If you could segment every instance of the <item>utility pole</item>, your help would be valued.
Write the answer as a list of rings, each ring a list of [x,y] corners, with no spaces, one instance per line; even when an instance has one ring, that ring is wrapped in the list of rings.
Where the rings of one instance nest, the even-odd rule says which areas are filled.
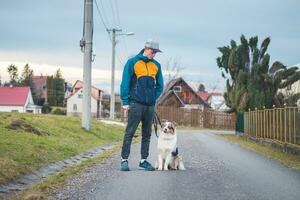
[[[93,31],[92,33],[93,27],[93,0],[84,0],[84,33],[83,38],[80,42],[80,45],[83,50],[84,54],[83,59],[83,100],[82,123],[82,128],[86,129],[88,131],[92,130],[91,129],[91,71],[92,63],[91,65],[92,59],[92,49]]]
[[[116,37],[116,32],[120,32],[123,30],[119,29],[110,29],[109,32],[112,32],[112,65],[111,82],[111,87],[110,110],[110,119],[114,119],[115,117],[114,112],[115,114],[115,93],[114,88],[115,90],[115,55]]]
[[[107,31],[112,33],[112,65],[111,82],[111,86],[110,103],[110,119],[114,119],[115,117],[115,90],[114,92],[115,86],[115,54],[116,40],[116,36],[125,35],[129,36],[135,34],[132,32],[125,33],[121,33],[117,34],[116,32],[120,32],[122,31],[121,29],[117,29],[113,28],[114,29],[108,29]]]

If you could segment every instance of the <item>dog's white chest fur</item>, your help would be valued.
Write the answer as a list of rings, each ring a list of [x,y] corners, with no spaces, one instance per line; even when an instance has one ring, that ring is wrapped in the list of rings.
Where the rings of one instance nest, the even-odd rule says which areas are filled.
[[[176,135],[168,136],[170,135],[160,134],[160,137],[158,139],[158,148],[159,154],[163,154],[164,159],[168,154],[170,154],[176,150],[177,144],[177,137]]]

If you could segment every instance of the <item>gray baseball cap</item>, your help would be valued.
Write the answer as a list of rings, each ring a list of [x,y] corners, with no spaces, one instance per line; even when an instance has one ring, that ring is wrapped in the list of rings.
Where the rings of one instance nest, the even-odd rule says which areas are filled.
[[[145,47],[150,48],[158,52],[162,52],[159,48],[159,43],[158,42],[151,39],[150,39],[146,41],[145,46]]]

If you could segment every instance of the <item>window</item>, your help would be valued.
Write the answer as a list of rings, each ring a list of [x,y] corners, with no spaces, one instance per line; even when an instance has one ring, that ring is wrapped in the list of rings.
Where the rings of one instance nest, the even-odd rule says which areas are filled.
[[[73,104],[73,111],[77,111],[77,104]]]
[[[20,112],[17,110],[11,110],[11,112]]]
[[[182,90],[181,86],[174,86],[173,91],[176,92],[181,92]]]
[[[78,98],[82,99],[83,98],[83,94],[78,94]]]

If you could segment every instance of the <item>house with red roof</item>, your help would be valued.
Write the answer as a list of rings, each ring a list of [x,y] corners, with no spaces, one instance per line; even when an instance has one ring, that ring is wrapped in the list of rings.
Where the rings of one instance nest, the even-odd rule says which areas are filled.
[[[39,75],[41,76],[34,76],[32,77],[32,81],[34,85],[34,90],[37,96],[42,97],[40,98],[44,99],[45,103],[49,102],[48,101],[47,88],[47,82],[48,78],[49,77],[45,76]]]
[[[77,80],[73,86],[70,96],[66,99],[67,105],[67,116],[79,116],[82,114],[83,108],[83,82],[79,80]],[[92,116],[98,118],[101,116],[102,106],[102,101],[103,91],[97,88],[92,86],[91,91],[91,110]]]
[[[0,112],[16,112],[25,113],[25,112],[37,114],[37,113],[41,113],[41,106],[38,106],[34,104],[30,87],[16,87],[11,86],[7,87],[0,87]]]
[[[201,97],[209,106],[210,104],[211,109],[218,111],[227,111],[229,108],[226,106],[225,101],[225,100],[222,93],[218,92],[214,92],[198,91],[197,93],[199,97]]]
[[[182,77],[180,77],[172,80],[166,84],[163,94],[160,97],[157,102],[157,105],[160,106],[173,107],[177,108],[181,107],[187,109],[198,109],[205,110],[210,109],[210,107],[207,103],[207,102],[202,99]]]

